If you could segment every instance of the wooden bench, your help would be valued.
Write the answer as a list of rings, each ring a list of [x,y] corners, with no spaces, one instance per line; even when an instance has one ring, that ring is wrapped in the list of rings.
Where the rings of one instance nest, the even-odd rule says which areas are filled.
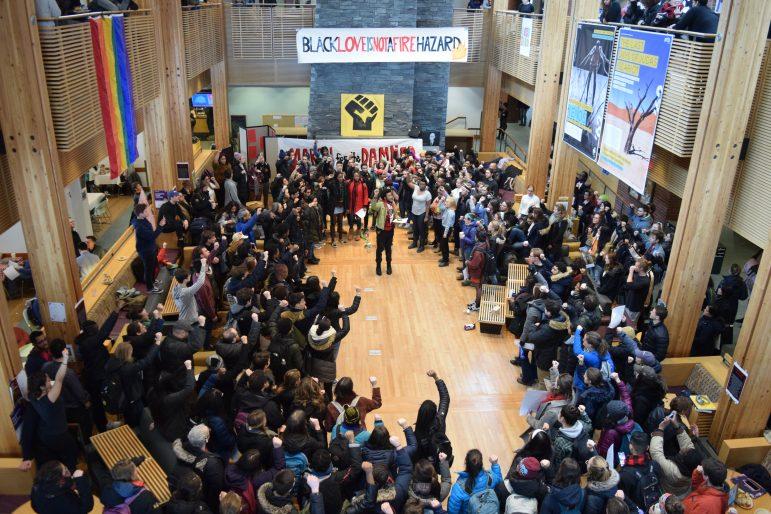
[[[173,297],[173,291],[175,287],[178,283],[176,278],[172,277],[170,287],[164,303],[163,318],[172,317],[179,317],[179,311]]]
[[[152,457],[149,452],[139,440],[131,428],[126,425],[92,436],[90,440],[109,470],[119,461],[142,455],[146,458],[138,468],[138,474],[148,488],[155,496],[161,505],[169,501],[170,495],[167,476],[156,461]]]
[[[505,286],[483,285],[481,302],[478,321],[480,326],[480,331],[484,333],[500,334],[505,323]]]
[[[506,294],[505,309],[505,318],[513,318],[513,313],[510,308],[508,299],[516,295],[524,285],[524,281],[517,279],[509,277],[507,280],[505,294]]]
[[[524,283],[530,273],[528,269],[528,265],[524,264],[510,263],[508,270],[508,279],[512,279],[519,280]]]

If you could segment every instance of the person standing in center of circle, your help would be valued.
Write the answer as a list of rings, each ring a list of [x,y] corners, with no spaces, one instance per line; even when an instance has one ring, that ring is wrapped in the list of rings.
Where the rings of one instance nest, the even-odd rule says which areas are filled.
[[[386,261],[386,274],[392,275],[392,248],[394,233],[394,221],[396,209],[396,193],[390,189],[383,190],[375,189],[373,196],[373,202],[368,209],[373,215],[373,220],[377,235],[376,239],[377,243],[376,252],[376,274],[380,276],[382,273],[381,265],[383,252],[385,251]]]

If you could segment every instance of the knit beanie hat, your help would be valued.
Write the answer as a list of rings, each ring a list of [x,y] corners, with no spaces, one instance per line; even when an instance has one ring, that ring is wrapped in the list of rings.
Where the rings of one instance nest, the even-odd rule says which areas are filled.
[[[629,410],[627,406],[623,401],[617,400],[611,400],[607,405],[607,418],[609,422],[615,425],[622,424],[628,421]]]
[[[657,361],[653,353],[648,351],[636,350],[635,353],[635,357],[640,359],[643,365],[652,367],[656,365]]]
[[[535,479],[541,470],[541,466],[539,461],[533,457],[526,457],[520,461],[518,468],[518,473],[522,478],[529,479]]]
[[[360,414],[358,410],[355,406],[345,405],[344,408],[344,423],[347,425],[358,425],[360,422]]]

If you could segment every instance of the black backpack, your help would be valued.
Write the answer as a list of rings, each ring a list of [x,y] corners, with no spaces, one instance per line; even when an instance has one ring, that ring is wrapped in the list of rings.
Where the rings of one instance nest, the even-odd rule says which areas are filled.
[[[447,461],[448,465],[452,465],[453,459],[453,450],[450,440],[444,432],[439,430],[433,430],[431,434],[426,437],[421,437],[418,441],[418,446],[416,455],[426,458],[436,465],[439,461],[439,454],[444,452],[447,456]]]
[[[125,406],[126,400],[125,394],[120,376],[120,368],[107,376],[100,393],[102,403],[106,412],[110,414],[118,414],[122,412]]]
[[[279,339],[274,338],[269,347],[268,350],[270,354],[270,368],[273,374],[273,376],[280,380],[283,378],[285,373],[290,369],[288,365],[288,354],[292,346],[298,346],[293,341],[290,345],[282,344]]]
[[[635,475],[635,487],[633,499],[644,512],[648,512],[650,506],[658,502],[663,492],[662,488],[652,462],[648,462],[648,469],[642,472],[636,469],[633,470]]]

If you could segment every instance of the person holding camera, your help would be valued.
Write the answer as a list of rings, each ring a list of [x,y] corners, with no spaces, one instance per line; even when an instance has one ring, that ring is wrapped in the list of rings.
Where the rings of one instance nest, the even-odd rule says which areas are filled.
[[[383,190],[379,189],[375,189],[373,193],[373,200],[369,207],[369,211],[373,216],[373,222],[377,234],[376,239],[376,273],[378,276],[382,275],[381,265],[383,252],[385,252],[386,260],[386,274],[392,275],[392,249],[394,233],[394,222],[396,211],[397,202],[396,193],[391,189]]]

